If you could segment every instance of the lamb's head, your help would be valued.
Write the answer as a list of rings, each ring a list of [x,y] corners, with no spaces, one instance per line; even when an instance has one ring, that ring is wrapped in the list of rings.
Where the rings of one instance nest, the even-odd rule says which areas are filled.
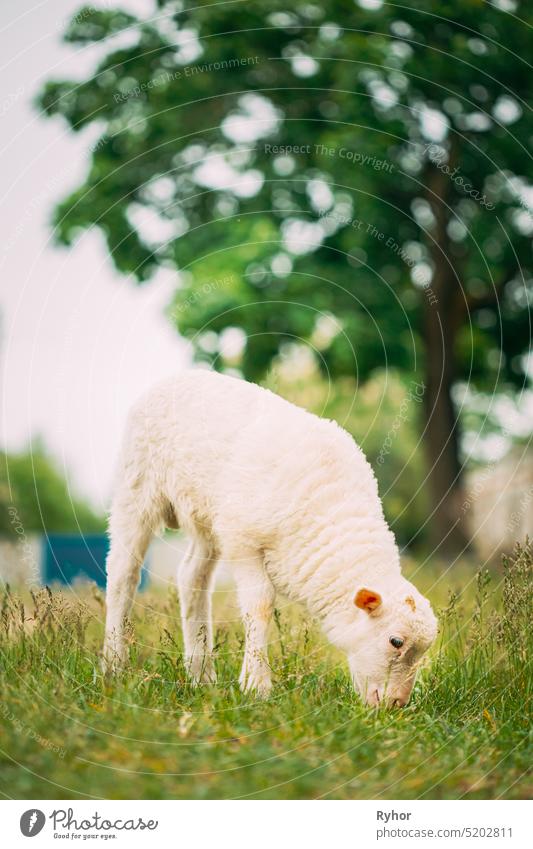
[[[404,706],[409,701],[421,659],[435,638],[437,631],[437,622],[428,600],[423,597],[412,584],[402,578],[395,587],[378,591],[364,587],[357,589],[354,599],[356,622],[351,635],[351,644],[348,653],[350,668],[354,684],[368,704],[377,705],[383,701],[389,706]]]

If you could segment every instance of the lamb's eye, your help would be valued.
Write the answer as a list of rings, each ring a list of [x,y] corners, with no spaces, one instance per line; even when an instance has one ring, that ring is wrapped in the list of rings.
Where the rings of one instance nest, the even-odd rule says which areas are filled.
[[[404,643],[404,640],[398,637],[391,636],[389,641],[394,648],[398,649],[402,647]]]

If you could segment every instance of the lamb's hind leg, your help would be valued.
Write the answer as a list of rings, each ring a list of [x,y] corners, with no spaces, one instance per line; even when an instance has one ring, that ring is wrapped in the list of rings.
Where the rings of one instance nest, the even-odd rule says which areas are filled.
[[[243,664],[239,682],[243,691],[254,691],[261,696],[268,695],[272,687],[270,666],[268,660],[268,630],[273,614],[275,595],[275,590],[264,568],[261,557],[257,556],[236,563],[234,569],[235,580],[245,629],[245,650]]]
[[[103,665],[106,672],[114,670],[124,661],[126,652],[124,627],[126,618],[130,612],[140,576],[141,569],[148,546],[152,536],[152,528],[147,520],[133,511],[118,516],[116,511],[111,516],[111,545],[106,564],[107,577],[106,600],[106,620]]]
[[[216,676],[212,654],[213,640],[211,609],[211,598],[216,560],[214,552],[207,542],[201,538],[195,538],[190,544],[186,554],[178,570],[178,585],[179,589],[186,667],[194,683],[215,683]]]

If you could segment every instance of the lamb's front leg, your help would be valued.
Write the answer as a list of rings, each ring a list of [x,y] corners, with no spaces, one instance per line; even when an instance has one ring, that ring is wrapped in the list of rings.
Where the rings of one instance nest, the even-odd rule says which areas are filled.
[[[273,586],[264,569],[261,559],[257,558],[236,563],[234,571],[239,601],[245,629],[245,649],[243,665],[239,681],[241,687],[245,692],[254,691],[261,696],[267,696],[272,686],[270,667],[268,661],[268,630],[273,612],[275,593]]]

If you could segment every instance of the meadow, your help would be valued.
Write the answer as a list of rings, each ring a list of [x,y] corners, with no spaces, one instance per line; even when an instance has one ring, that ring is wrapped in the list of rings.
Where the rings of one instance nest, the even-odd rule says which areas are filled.
[[[99,663],[105,598],[94,586],[16,592],[6,587],[1,600],[0,790],[6,798],[178,798],[328,799],[527,798],[533,794],[530,766],[533,762],[531,713],[533,640],[531,622],[533,594],[532,548],[527,544],[488,572],[465,562],[448,570],[408,563],[405,571],[431,599],[440,617],[440,634],[406,709],[391,711],[366,709],[355,696],[343,658],[330,648],[302,611],[280,601],[271,634],[271,660],[276,686],[265,702],[240,693],[237,682],[244,641],[232,589],[218,589],[215,599],[217,684],[194,689],[187,680],[182,658],[178,600],[175,591],[139,593],[128,629],[129,663],[113,682],[103,679]]]

